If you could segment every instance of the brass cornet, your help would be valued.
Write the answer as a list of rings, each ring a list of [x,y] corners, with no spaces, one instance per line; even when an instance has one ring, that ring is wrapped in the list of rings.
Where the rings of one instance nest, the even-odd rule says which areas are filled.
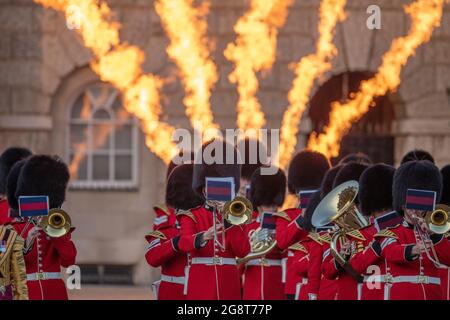
[[[39,225],[48,236],[54,238],[58,238],[63,236],[69,232],[71,227],[71,219],[69,215],[65,211],[61,209],[51,209],[48,215],[43,218],[39,224]]]

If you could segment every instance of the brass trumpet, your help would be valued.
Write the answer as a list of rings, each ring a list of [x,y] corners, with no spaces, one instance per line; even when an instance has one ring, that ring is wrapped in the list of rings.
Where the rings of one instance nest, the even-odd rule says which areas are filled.
[[[71,219],[69,215],[65,211],[61,209],[51,209],[48,215],[43,218],[39,224],[39,225],[48,236],[54,238],[58,238],[63,236],[69,232],[71,227]]]

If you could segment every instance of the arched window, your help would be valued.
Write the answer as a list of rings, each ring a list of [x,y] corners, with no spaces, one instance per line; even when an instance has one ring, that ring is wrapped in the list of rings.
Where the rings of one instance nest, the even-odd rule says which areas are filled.
[[[374,101],[375,107],[371,108],[357,123],[353,124],[351,129],[341,142],[340,156],[332,161],[337,162],[343,156],[350,153],[360,151],[369,155],[374,162],[384,162],[390,164],[394,164],[394,136],[392,130],[395,117],[394,106],[389,95],[377,97]],[[368,72],[350,72],[334,76],[323,84],[320,87],[311,100],[310,105],[309,114],[312,123],[313,131],[321,133],[324,127],[329,121],[329,115],[331,108],[331,104],[335,101],[345,102],[351,97],[352,93],[358,92],[361,81],[366,80],[372,77],[374,73]]]
[[[69,109],[68,152],[72,177],[72,187],[79,188],[132,188],[137,186],[137,140],[138,136],[136,120],[128,115],[122,105],[122,100],[118,91],[108,84],[97,82],[88,86],[77,96]]]

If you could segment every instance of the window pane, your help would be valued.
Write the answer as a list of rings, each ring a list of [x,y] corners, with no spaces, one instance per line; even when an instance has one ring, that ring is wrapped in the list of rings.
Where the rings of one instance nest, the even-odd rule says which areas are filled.
[[[109,156],[105,155],[94,155],[93,158],[93,180],[109,180]]]
[[[112,128],[113,128],[111,124],[107,123],[103,123],[101,124],[97,124],[93,125],[93,129],[92,134],[93,132],[92,141],[92,149],[95,150],[107,150],[111,148],[111,143],[112,139],[111,134]]]
[[[132,158],[131,154],[126,156],[116,156],[115,169],[115,180],[121,180],[119,181],[128,180],[128,181],[132,180]]]
[[[78,119],[89,120],[89,119],[91,115],[92,108],[91,103],[87,95],[83,94],[77,98],[77,99],[71,111],[71,118],[74,119]]]
[[[90,88],[89,90],[96,102],[96,106],[105,106],[111,93],[115,92],[108,86],[104,84],[99,84]]]
[[[73,175],[71,178],[74,180],[87,180],[87,158],[81,155],[85,155],[84,154],[78,153],[74,150],[70,158],[70,170]]]
[[[71,125],[70,138],[70,144],[71,148],[73,148],[78,144],[83,143],[87,141],[87,125]]]
[[[116,127],[116,149],[126,150],[130,150],[132,146],[131,147],[132,141],[132,126],[130,125],[120,125]]]
[[[94,114],[94,119],[99,120],[110,120],[110,116],[108,112],[104,109],[98,109]]]

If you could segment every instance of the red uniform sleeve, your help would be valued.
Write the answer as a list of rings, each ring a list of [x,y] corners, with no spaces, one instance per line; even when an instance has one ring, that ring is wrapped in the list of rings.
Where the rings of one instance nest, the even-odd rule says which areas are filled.
[[[450,266],[450,241],[442,235],[433,235],[430,237],[433,242],[435,251],[437,255],[440,262],[445,265]]]
[[[310,261],[309,259],[309,255],[308,254],[302,256],[297,259],[291,264],[291,268],[295,274],[302,276],[307,274],[308,269]]]
[[[329,247],[323,252],[322,269],[322,273],[326,279],[333,280],[335,280],[341,272],[342,270],[340,266],[338,265],[331,252],[331,250]]]
[[[198,232],[197,229],[196,222],[190,217],[186,215],[182,215],[179,220],[181,229],[180,234],[180,239],[178,245],[180,250],[184,252],[190,252],[201,248],[201,241],[203,232]]]
[[[321,269],[322,271],[322,245],[314,241],[310,243],[309,256],[308,280],[306,288],[309,297],[312,293],[317,296],[319,292],[321,278],[322,274]]]
[[[378,242],[374,243],[374,247],[377,248],[379,244],[379,249],[374,250],[381,252],[382,256],[389,262],[400,264],[410,262],[416,259],[418,257],[415,257],[411,254],[414,244],[404,245],[399,243],[397,239],[388,237],[378,239]]]
[[[304,240],[308,236],[308,232],[300,228],[295,220],[290,222],[283,218],[277,217],[276,220],[276,238],[278,246],[281,250],[286,250],[290,246],[297,242]]]
[[[146,252],[145,257],[149,265],[155,268],[159,267],[169,260],[176,256],[178,252],[173,245],[172,239],[163,241],[158,238],[154,238],[150,242]]]
[[[380,257],[375,251],[371,245],[368,245],[364,250],[364,251],[356,253],[349,261],[349,263],[354,270],[359,274],[363,274],[367,273],[367,268],[371,265],[375,264],[376,262]]]
[[[225,235],[226,233],[227,248],[229,248],[235,256],[241,258],[246,256],[250,251],[250,245],[247,233],[243,227],[239,226],[232,226],[226,230]]]
[[[63,236],[58,238],[52,238],[52,242],[60,257],[61,265],[66,268],[70,266],[75,264],[76,257],[77,253],[76,247],[71,239],[71,234],[73,230]]]

